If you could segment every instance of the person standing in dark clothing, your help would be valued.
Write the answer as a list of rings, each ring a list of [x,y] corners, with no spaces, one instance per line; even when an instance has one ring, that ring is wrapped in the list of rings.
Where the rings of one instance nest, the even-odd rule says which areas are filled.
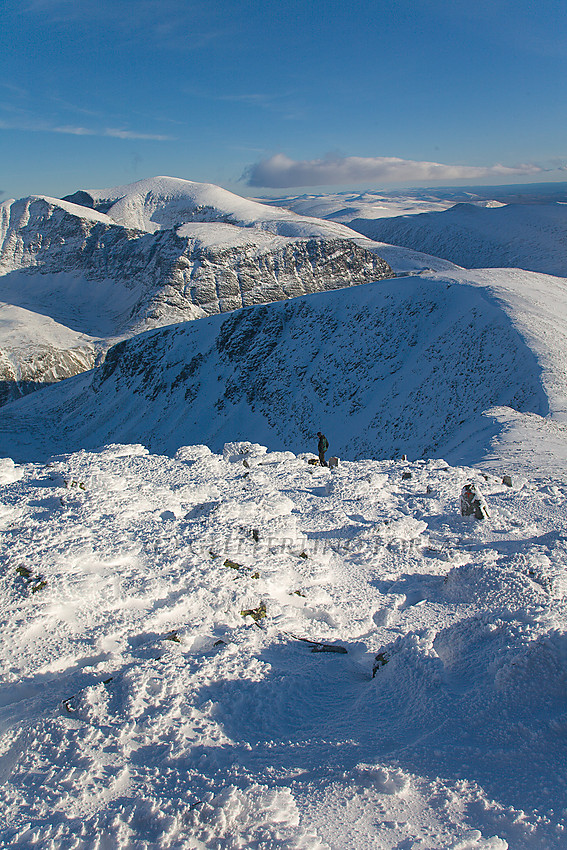
[[[328,449],[329,445],[328,441],[324,434],[318,431],[317,435],[319,439],[318,442],[318,449],[319,459],[321,466],[329,466],[325,460],[325,453]]]

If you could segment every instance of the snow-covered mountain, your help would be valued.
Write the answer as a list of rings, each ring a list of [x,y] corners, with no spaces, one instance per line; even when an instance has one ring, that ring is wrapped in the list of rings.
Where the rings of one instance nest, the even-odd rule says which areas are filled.
[[[268,204],[280,205],[299,214],[317,216],[328,221],[339,222],[375,241],[410,248],[419,252],[443,258],[465,268],[514,267],[567,277],[567,184],[536,184],[524,186],[448,189],[400,190],[388,192],[346,192],[335,194],[309,194],[264,200]]]
[[[82,205],[105,214],[115,222],[128,228],[154,232],[161,229],[175,229],[180,225],[194,222],[205,223],[227,223],[240,227],[264,230],[276,235],[306,238],[348,238],[350,231],[342,225],[313,219],[312,215],[304,216],[284,208],[244,198],[213,184],[205,184],[172,177],[156,177],[138,181],[128,185],[102,189],[79,190],[63,200]]]
[[[301,452],[313,446],[318,429],[326,430],[334,453],[346,458],[446,456],[451,462],[481,462],[489,452],[491,441],[509,429],[509,411],[521,418],[529,415],[532,429],[545,422],[561,430],[567,411],[567,385],[562,360],[567,340],[566,308],[563,280],[521,271],[456,272],[430,273],[289,300],[144,333],[111,348],[102,367],[5,408],[0,427],[0,450],[19,459],[45,457],[56,452],[90,448],[108,442],[141,442],[154,451],[172,453],[183,443],[203,442],[218,451],[229,438],[250,439],[272,448]],[[34,436],[19,431],[21,417],[33,425]],[[505,421],[486,411],[498,408]]]
[[[260,199],[263,203],[285,208],[301,215],[314,216],[329,221],[340,222],[349,226],[354,219],[375,219],[446,210],[462,202],[480,207],[499,207],[507,204],[522,205],[567,203],[567,183],[536,183],[501,186],[432,187],[417,189],[401,189],[385,191],[366,191],[360,192],[346,191],[338,193],[313,193]]]
[[[33,390],[92,368],[101,350],[100,342],[86,335],[73,331],[50,318],[19,307],[0,303],[0,406]]]
[[[378,218],[445,210],[456,204],[454,199],[439,197],[424,191],[418,195],[411,193],[387,193],[366,191],[368,192],[349,192],[317,194],[304,194],[296,196],[289,196],[273,199],[262,199],[263,203],[290,210],[300,215],[311,216],[330,222],[337,222],[349,226],[352,220],[360,218],[378,219]]]
[[[564,278],[516,269],[463,270],[444,260],[352,236],[345,241],[385,258],[406,275],[247,307],[193,321],[153,328],[118,341],[96,368],[4,405],[0,422],[0,590],[0,843],[2,847],[83,850],[564,850],[567,827],[564,774],[567,757],[567,371],[567,292]],[[84,205],[41,199],[31,202],[3,247],[32,265],[6,271],[0,313],[1,338],[20,354],[0,361],[23,384],[36,380],[21,365],[45,354],[47,370],[59,369],[73,350],[88,367],[120,326],[143,315],[143,266],[168,255],[144,251],[142,239],[166,248],[188,239],[206,249],[243,249],[251,232],[258,258],[271,240],[310,244],[313,237],[283,236],[266,228],[230,223],[222,195],[208,206],[195,188],[193,201],[85,192]],[[127,261],[129,240],[138,245],[120,285],[100,267],[90,279],[78,267],[96,241],[108,247],[107,268],[120,268],[113,248]],[[63,223],[71,266],[66,271],[48,267],[57,250],[57,227],[26,231],[27,216]],[[488,516],[481,521],[459,515],[459,493],[472,482],[486,498]],[[332,469],[316,465],[317,430],[324,430],[340,463]],[[194,205],[212,219],[169,226]],[[343,244],[337,234],[316,244]]]
[[[444,258],[465,268],[513,267],[567,277],[567,204],[517,204],[490,206],[460,203],[445,211],[378,218],[353,218],[349,220],[349,226],[372,239],[407,247]]]
[[[393,276],[389,265],[354,234],[342,225],[328,224],[249,201],[215,186],[170,178],[157,178],[114,189],[77,193],[72,197],[83,204],[37,196],[0,204],[0,300],[10,305],[37,313],[35,325],[52,319],[72,332],[97,338],[102,348],[106,338],[121,338],[143,330],[242,307]],[[82,369],[86,364],[73,353],[54,346],[49,353],[54,364],[45,369],[39,356],[27,379],[27,388]],[[3,359],[13,363],[14,373],[30,371],[19,352],[24,346],[3,340],[0,327],[0,347]],[[4,378],[10,381],[10,370],[4,370]]]
[[[30,198],[2,204],[0,239],[0,291],[5,300],[27,309],[41,308],[55,320],[73,327],[74,313],[78,330],[100,336],[130,334],[143,329],[297,295],[391,276],[391,270],[376,255],[337,235],[340,231],[352,236],[352,231],[336,226],[329,228],[311,219],[311,226],[290,213],[284,213],[286,237],[270,231],[268,220],[258,221],[258,226],[220,223],[209,213],[213,206],[179,210],[179,199],[175,207],[178,226],[147,230],[119,224],[107,215],[70,203],[47,198]],[[143,216],[129,216],[138,225],[144,225]],[[182,213],[197,224],[183,224]],[[140,197],[133,191],[131,204]],[[202,213],[206,221],[197,221]]]

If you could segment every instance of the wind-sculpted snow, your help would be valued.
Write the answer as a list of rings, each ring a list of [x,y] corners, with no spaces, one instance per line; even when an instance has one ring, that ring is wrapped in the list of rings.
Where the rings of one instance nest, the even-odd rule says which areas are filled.
[[[442,257],[465,268],[513,267],[567,277],[567,207],[564,203],[552,204],[515,204],[486,209],[477,205],[461,203],[445,211],[374,219],[368,218],[351,219],[348,226],[375,240],[386,242]]]
[[[141,445],[117,445],[53,458],[47,466],[0,460],[0,840],[1,846],[60,850],[202,848],[245,850],[563,850],[567,825],[564,796],[567,671],[566,487],[562,481],[514,479],[510,488],[497,476],[436,460],[344,462],[334,471],[309,465],[309,457],[233,440],[217,455],[202,445],[181,447],[174,458],[152,455]],[[469,481],[483,491],[490,516],[481,522],[458,514],[459,491]]]
[[[441,453],[452,458],[481,459],[491,437],[501,430],[483,414],[495,405],[542,417],[549,412],[549,397],[559,406],[565,399],[558,371],[560,366],[546,356],[545,343],[529,327],[516,328],[513,305],[505,309],[504,295],[516,286],[522,292],[529,280],[512,280],[498,303],[487,280],[472,281],[438,276],[406,278],[264,305],[143,334],[112,347],[100,369],[42,392],[42,400],[31,398],[6,407],[0,429],[0,448],[17,458],[32,457],[113,441],[145,442],[151,449],[173,453],[181,442],[203,442],[218,451],[228,439],[247,436],[269,447],[301,451],[316,444],[316,432],[323,429],[331,442],[330,453],[345,457],[427,457]],[[29,436],[17,436],[20,417],[33,424],[37,447],[31,451]],[[524,291],[518,312],[530,299]]]

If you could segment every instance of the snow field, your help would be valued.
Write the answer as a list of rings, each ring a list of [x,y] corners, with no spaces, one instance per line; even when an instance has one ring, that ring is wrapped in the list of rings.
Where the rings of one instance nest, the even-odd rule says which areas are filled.
[[[514,850],[564,847],[564,779],[567,682],[565,484],[515,479],[510,489],[496,476],[441,461],[357,461],[330,470],[308,465],[308,457],[233,442],[218,456],[204,446],[182,447],[173,459],[152,455],[141,445],[117,445],[53,458],[47,465],[2,463],[0,562],[1,568],[0,802],[3,846],[54,848],[386,848]],[[482,523],[458,515],[459,489],[470,479],[481,486],[491,517]],[[377,652],[386,660],[372,677]]]
[[[459,203],[449,209],[397,216],[349,218],[349,226],[374,240],[390,243],[437,256],[467,268],[513,267],[565,277],[567,273],[567,260],[564,247],[567,222],[567,209],[564,203],[537,204],[513,204],[482,207],[477,204]]]

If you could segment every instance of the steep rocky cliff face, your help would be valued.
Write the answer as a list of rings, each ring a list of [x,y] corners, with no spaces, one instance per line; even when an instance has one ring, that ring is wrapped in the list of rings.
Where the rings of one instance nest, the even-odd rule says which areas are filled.
[[[96,362],[97,350],[93,345],[64,350],[48,345],[38,345],[27,352],[0,350],[0,406],[38,389],[93,368]]]
[[[111,341],[152,328],[314,292],[336,289],[394,276],[390,266],[376,254],[356,244],[341,225],[327,225],[270,208],[255,228],[253,218],[264,205],[237,198],[234,214],[230,214],[231,193],[211,187],[163,178],[167,184],[148,182],[154,188],[139,200],[139,190],[113,201],[98,202],[99,210],[88,206],[91,195],[81,191],[72,197],[82,204],[41,197],[32,197],[0,204],[0,301],[48,316],[72,330]],[[3,345],[0,328],[0,344],[12,366],[6,365],[1,380],[10,382],[22,369],[29,388],[91,366],[90,359],[67,352],[38,352],[33,361],[24,361],[13,347]],[[102,207],[114,213],[115,218],[101,211]],[[172,184],[178,194],[171,198]]]
[[[106,216],[74,205],[45,198],[29,198],[4,206],[0,245],[0,271],[26,270],[28,279],[19,278],[19,285],[33,293],[37,274],[75,274],[85,278],[84,298],[89,299],[89,281],[115,281],[117,293],[126,305],[121,320],[114,329],[115,335],[135,332],[142,327],[153,327],[285,298],[363,283],[393,276],[390,267],[377,256],[346,239],[306,239],[283,237],[225,224],[210,224],[209,244],[202,228],[192,235],[190,225],[180,226],[181,235],[174,230],[161,230],[154,233],[131,230],[116,224]]]
[[[0,405],[40,388],[92,368],[106,344],[93,337],[72,330],[47,316],[8,304],[0,304]]]

